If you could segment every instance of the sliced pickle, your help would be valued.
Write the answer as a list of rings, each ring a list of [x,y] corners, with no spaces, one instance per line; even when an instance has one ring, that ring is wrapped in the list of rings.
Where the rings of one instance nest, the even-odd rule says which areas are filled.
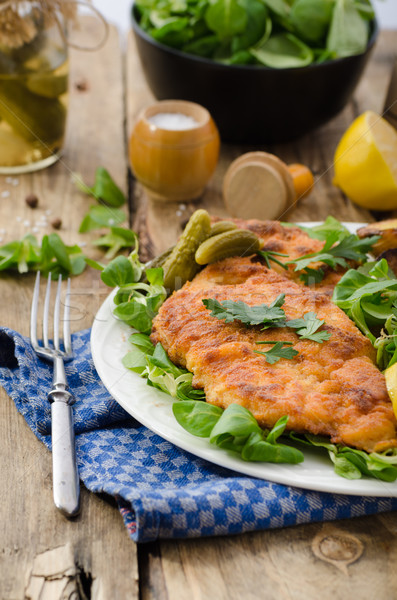
[[[222,220],[223,221],[219,221],[212,224],[211,227],[210,237],[232,230],[237,229],[237,225],[234,223],[230,221]]]
[[[206,210],[200,209],[193,213],[177,243],[163,265],[164,275],[164,286],[171,291],[178,289],[187,281],[191,281],[201,267],[193,260],[197,249],[204,240],[209,236],[211,227],[210,218]]]
[[[257,237],[252,231],[241,229],[233,229],[208,238],[200,244],[195,254],[195,259],[198,264],[203,265],[212,263],[222,259],[234,256],[248,256],[254,254],[260,249],[264,241]]]

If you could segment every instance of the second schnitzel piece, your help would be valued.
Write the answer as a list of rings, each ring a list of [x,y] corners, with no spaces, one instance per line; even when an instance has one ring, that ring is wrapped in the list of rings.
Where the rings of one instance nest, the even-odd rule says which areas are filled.
[[[359,331],[348,317],[323,294],[302,286],[248,258],[229,258],[209,266],[165,301],[153,322],[152,342],[161,342],[173,362],[186,368],[194,374],[194,385],[205,390],[207,402],[225,408],[232,403],[237,403],[249,409],[262,427],[271,428],[284,414],[289,416],[287,428],[296,432],[328,435],[334,443],[341,443],[368,451],[380,451],[397,446],[395,417],[387,392],[384,377],[374,364],[374,350],[369,340]],[[285,294],[284,310],[287,320],[302,318],[305,313],[313,312],[326,323],[321,327],[332,335],[330,339],[322,343],[300,339],[294,329],[286,327],[261,330],[261,326],[246,326],[238,321],[228,323],[213,316],[204,306],[202,299],[242,301],[251,306],[262,304],[270,305],[281,293]],[[274,364],[269,364],[264,356],[254,352],[266,350],[272,347],[257,345],[258,341],[290,341],[298,354],[292,359],[282,358]]]
[[[253,219],[244,221],[236,218],[234,221],[238,227],[249,229],[259,237],[264,240],[263,250],[281,253],[287,256],[277,256],[277,259],[282,263],[296,259],[308,254],[321,251],[325,242],[318,239],[311,238],[306,232],[297,226],[285,226],[277,221],[261,221]],[[338,265],[336,269],[333,269],[326,264],[314,261],[311,267],[317,269],[321,268],[324,274],[324,278],[319,282],[311,282],[311,287],[326,293],[331,297],[335,286],[338,282],[346,270],[342,267]],[[289,265],[286,271],[276,263],[272,263],[272,269],[279,273],[287,276],[302,285],[300,278],[301,273],[294,270],[296,265]],[[350,265],[353,266],[353,260]]]

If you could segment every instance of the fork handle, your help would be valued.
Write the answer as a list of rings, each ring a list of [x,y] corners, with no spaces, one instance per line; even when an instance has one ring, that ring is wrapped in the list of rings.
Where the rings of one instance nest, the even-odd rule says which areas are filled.
[[[53,483],[53,496],[56,507],[66,516],[74,516],[78,514],[80,506],[80,496],[79,479],[76,461],[73,420],[72,408],[70,404],[71,394],[65,390],[56,389],[51,394],[53,400],[51,404],[52,430]]]

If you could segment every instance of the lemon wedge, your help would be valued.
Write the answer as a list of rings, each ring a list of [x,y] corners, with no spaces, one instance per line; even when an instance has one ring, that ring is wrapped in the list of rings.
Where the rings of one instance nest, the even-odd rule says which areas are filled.
[[[366,111],[356,119],[353,122],[343,135],[337,147],[334,158],[335,177],[333,183],[337,186],[355,203],[364,208],[375,210],[391,210],[397,208],[397,131],[384,119],[372,111]]]
[[[386,383],[387,390],[392,403],[394,413],[397,418],[397,363],[394,363],[393,365],[387,368],[384,372]]]

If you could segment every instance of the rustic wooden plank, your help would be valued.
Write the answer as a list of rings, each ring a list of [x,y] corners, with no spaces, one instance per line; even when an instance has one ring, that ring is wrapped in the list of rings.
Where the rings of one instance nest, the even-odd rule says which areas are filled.
[[[375,220],[370,212],[353,204],[332,184],[333,172],[333,157],[338,142],[351,121],[363,111],[369,109],[382,113],[384,101],[390,77],[393,60],[397,52],[397,37],[393,31],[382,31],[372,58],[367,66],[366,75],[359,85],[353,100],[344,110],[327,124],[293,142],[269,146],[238,146],[222,144],[221,155],[215,174],[203,196],[198,202],[189,202],[181,205],[173,203],[161,204],[148,200],[140,185],[134,182],[132,196],[135,213],[134,227],[142,235],[145,257],[161,252],[173,243],[189,215],[198,207],[207,208],[213,215],[228,216],[222,198],[222,182],[227,169],[233,160],[243,153],[254,150],[261,150],[274,153],[287,163],[302,162],[312,169],[315,177],[315,187],[308,197],[299,201],[287,217],[287,221],[304,221],[321,220],[330,214],[338,216],[342,221],[365,222]],[[127,93],[128,133],[132,131],[133,125],[141,109],[155,100],[148,88],[140,66],[133,35],[131,33],[128,40]]]
[[[0,598],[8,599],[23,598],[25,593],[33,596],[46,587],[44,596],[56,600],[61,595],[62,579],[50,584],[52,574],[41,575],[37,570],[37,561],[45,552],[60,548],[59,553],[68,543],[76,571],[76,577],[82,597],[101,599],[133,599],[138,597],[136,545],[130,541],[119,513],[113,505],[82,488],[82,507],[80,516],[69,522],[54,507],[52,497],[51,455],[35,437],[16,410],[13,402],[0,390],[0,438],[2,459],[0,463],[0,504],[3,517],[0,545]],[[51,232],[50,217],[55,216],[62,218],[60,234],[66,243],[87,244],[87,253],[94,257],[102,256],[100,251],[90,248],[89,242],[99,234],[77,234],[78,227],[91,202],[71,181],[71,172],[80,172],[87,183],[92,184],[96,167],[104,165],[123,190],[127,190],[127,171],[125,155],[123,68],[118,32],[112,27],[106,46],[97,52],[71,52],[70,109],[67,136],[63,157],[57,164],[41,172],[12,178],[16,186],[5,177],[0,178],[0,192],[6,191],[0,202],[0,224],[2,243],[18,239],[45,218],[48,224],[40,229],[39,235]],[[0,274],[0,322],[27,335],[33,277]],[[72,331],[91,326],[94,315],[109,291],[101,282],[97,271],[90,269],[73,281]],[[31,191],[39,197],[39,207],[33,210],[26,205],[25,198]],[[95,34],[99,25],[94,19],[86,18],[82,26]],[[67,597],[74,596],[68,586]]]
[[[170,598],[202,600],[215,597],[219,600],[232,600],[265,598],[269,600],[287,599],[292,600],[314,600],[320,597],[326,600],[344,599],[355,597],[365,600],[394,597],[397,581],[394,565],[397,548],[396,526],[397,520],[393,519],[394,531],[384,525],[380,516],[330,523],[316,524],[242,535],[235,537],[162,542],[151,546],[148,560],[151,570],[141,574],[142,583],[146,583],[142,596],[143,600],[159,600]]]

